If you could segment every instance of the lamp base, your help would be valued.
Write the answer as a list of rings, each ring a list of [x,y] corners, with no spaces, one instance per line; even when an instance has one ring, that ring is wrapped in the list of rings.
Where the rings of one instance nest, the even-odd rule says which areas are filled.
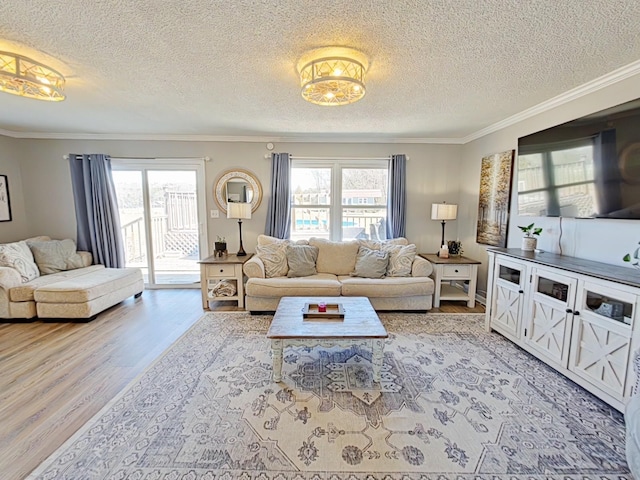
[[[240,245],[239,250],[236,255],[240,257],[241,256],[246,256],[247,254],[244,249],[243,247],[242,236],[242,219],[239,219],[238,223],[239,225],[239,229]]]

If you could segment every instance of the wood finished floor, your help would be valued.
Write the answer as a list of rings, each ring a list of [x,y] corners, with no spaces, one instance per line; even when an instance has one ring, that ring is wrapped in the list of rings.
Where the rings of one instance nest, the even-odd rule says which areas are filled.
[[[203,315],[199,290],[177,290],[147,290],[141,299],[129,299],[103,313],[91,323],[52,323],[0,324],[0,480],[21,480],[53,452]],[[478,304],[471,310],[462,302],[444,302],[441,307],[430,312],[455,313],[484,313],[484,307]],[[213,311],[236,311],[235,302],[218,302],[210,305]]]

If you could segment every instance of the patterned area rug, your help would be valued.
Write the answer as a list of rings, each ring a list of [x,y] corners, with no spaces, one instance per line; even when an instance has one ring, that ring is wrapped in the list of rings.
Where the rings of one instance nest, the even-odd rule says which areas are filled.
[[[207,314],[156,361],[28,478],[49,479],[307,479],[392,479],[409,478],[458,479],[507,479],[631,478],[624,457],[623,416],[499,335],[483,332],[484,315],[384,314],[380,316],[389,332],[380,387],[372,382],[371,351],[365,348],[335,349],[301,347],[284,349],[283,383],[272,383],[269,344],[265,336],[271,317],[227,312]]]

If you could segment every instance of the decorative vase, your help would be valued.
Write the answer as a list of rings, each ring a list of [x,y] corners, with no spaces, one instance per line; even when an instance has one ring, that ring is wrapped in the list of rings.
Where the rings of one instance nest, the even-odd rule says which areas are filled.
[[[536,249],[537,245],[537,239],[534,237],[526,237],[526,236],[522,238],[522,242],[521,249],[523,251],[533,251]]]

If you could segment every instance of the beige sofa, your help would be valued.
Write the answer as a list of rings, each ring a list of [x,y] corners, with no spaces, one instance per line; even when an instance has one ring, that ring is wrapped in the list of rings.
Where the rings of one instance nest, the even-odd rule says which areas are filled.
[[[58,266],[44,263],[36,264],[37,257],[29,257],[30,245],[48,245],[55,251],[69,250],[71,240],[53,241],[48,237],[37,237],[24,241],[0,245],[0,277],[0,319],[7,321],[28,321],[38,319],[60,319],[91,320],[104,310],[133,295],[139,297],[145,287],[140,269],[128,269],[106,268],[102,265],[91,265],[92,257],[89,252],[75,252],[66,258],[62,256]],[[55,271],[55,273],[42,273],[47,271]],[[66,270],[57,271],[59,267]],[[75,251],[75,243],[71,248]]]
[[[408,242],[405,238],[394,239],[388,242],[355,241],[351,242],[332,242],[321,239],[311,238],[307,243],[318,248],[316,267],[317,273],[307,276],[290,278],[286,276],[286,267],[281,271],[282,275],[268,277],[264,262],[273,260],[256,255],[244,264],[243,270],[248,279],[245,287],[246,297],[245,301],[246,309],[252,312],[275,311],[282,296],[363,296],[368,297],[376,310],[425,311],[432,308],[433,281],[429,276],[432,272],[432,264],[415,254],[406,276],[386,276],[382,278],[365,278],[351,275],[354,271],[360,246],[375,249],[385,248],[391,245],[409,246]],[[258,238],[258,251],[265,245],[284,241],[261,235]]]

